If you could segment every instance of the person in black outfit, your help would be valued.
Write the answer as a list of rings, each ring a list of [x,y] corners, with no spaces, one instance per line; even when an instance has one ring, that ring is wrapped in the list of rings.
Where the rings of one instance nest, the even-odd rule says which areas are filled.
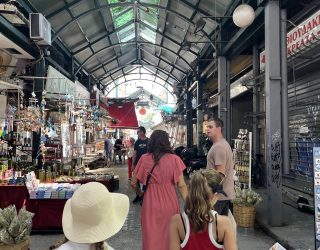
[[[120,138],[118,138],[115,142],[114,148],[115,158],[118,154],[119,160],[121,163],[122,161],[122,151],[121,151],[123,147],[123,136],[120,136]]]
[[[138,129],[137,133],[138,135],[138,139],[135,143],[134,146],[133,163],[133,171],[139,160],[143,154],[147,153],[148,142],[148,138],[146,136],[146,129],[142,126],[141,125]],[[135,200],[134,198],[133,203],[139,202],[140,200],[140,196],[138,195],[136,195]]]

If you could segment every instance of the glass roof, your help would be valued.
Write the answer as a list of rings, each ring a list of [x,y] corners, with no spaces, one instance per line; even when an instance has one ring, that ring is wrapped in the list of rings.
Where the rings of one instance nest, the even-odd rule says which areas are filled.
[[[77,72],[84,69],[101,83],[102,89],[115,82],[127,81],[134,82],[145,81],[152,85],[165,82],[171,91],[171,85],[181,84],[185,78],[194,68],[196,58],[208,55],[214,50],[208,43],[210,39],[215,37],[214,33],[217,25],[214,20],[207,18],[204,28],[199,34],[194,34],[195,23],[203,16],[223,16],[233,0],[137,0],[75,0],[57,1],[29,0],[39,12],[43,12],[51,24],[52,29],[56,31],[55,38],[60,38],[72,53],[78,64]],[[135,65],[142,65],[149,73],[143,73],[137,80],[133,80],[127,69],[132,69]],[[191,45],[191,49],[185,46],[186,41]],[[126,78],[121,79],[124,74]]]
[[[170,86],[163,80],[158,77],[151,76],[149,71],[143,68],[139,67],[130,71],[128,75],[120,77],[111,83],[108,88],[109,93],[107,97],[125,97],[135,92],[143,85],[143,88],[151,93],[158,93],[158,97],[166,103],[174,103],[175,101],[173,96],[167,92],[168,89],[171,93],[173,91],[172,86]]]
[[[134,22],[134,17],[135,15],[133,6],[119,6],[111,8],[110,9],[111,14],[114,22],[115,29],[121,28],[120,29],[117,33],[119,42],[125,42],[130,41],[135,39],[139,40],[139,37],[136,39],[135,30],[137,28],[140,37],[149,42],[155,43],[156,39],[156,32],[145,26],[150,26],[151,28],[156,29],[158,25],[158,20],[157,16],[159,15],[159,9],[151,7],[145,7],[142,5],[137,8],[137,18],[139,19]],[[108,0],[108,4],[114,3],[118,3],[120,0]],[[159,0],[148,0],[152,4],[159,4]],[[127,25],[130,21],[133,24]],[[122,26],[126,26],[122,29],[121,29]]]

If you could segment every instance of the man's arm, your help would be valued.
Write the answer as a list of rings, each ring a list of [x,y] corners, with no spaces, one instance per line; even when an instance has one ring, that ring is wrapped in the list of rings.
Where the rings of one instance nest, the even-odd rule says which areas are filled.
[[[216,170],[221,173],[225,175],[226,171],[226,167],[227,159],[226,150],[222,147],[218,146],[214,148],[214,154],[213,152],[214,162],[214,166],[215,170]]]
[[[217,171],[225,175],[226,170],[225,165],[216,165],[215,168]]]

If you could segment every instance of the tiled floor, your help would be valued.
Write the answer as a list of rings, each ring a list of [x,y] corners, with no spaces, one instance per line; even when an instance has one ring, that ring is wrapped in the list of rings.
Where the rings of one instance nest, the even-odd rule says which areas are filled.
[[[108,241],[111,246],[117,250],[137,250],[141,249],[141,240],[140,213],[140,205],[131,204],[128,217],[121,231],[116,235],[110,239]],[[261,250],[264,249],[268,249],[274,244],[274,240],[267,236],[257,229],[248,229],[238,228],[238,245],[239,249],[253,250],[257,249]],[[30,246],[31,250],[43,250],[48,249],[48,247],[56,242],[64,236],[61,234],[49,235],[45,234],[41,235],[31,235],[31,242]],[[125,165],[116,165],[109,169],[120,177],[120,187],[119,192],[127,194],[132,202],[135,195],[130,188],[129,182],[127,176],[127,169]]]

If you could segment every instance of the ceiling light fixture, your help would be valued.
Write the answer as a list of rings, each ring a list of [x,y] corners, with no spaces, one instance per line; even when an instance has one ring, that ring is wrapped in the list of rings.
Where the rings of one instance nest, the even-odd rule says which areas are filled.
[[[217,19],[232,18],[235,25],[241,28],[243,28],[247,27],[253,23],[255,17],[255,13],[253,8],[250,5],[246,4],[240,4],[234,11],[232,16],[204,16],[199,19],[195,24],[195,28],[194,33],[198,33],[198,32],[202,31],[206,24],[205,20],[203,19],[208,18]]]

